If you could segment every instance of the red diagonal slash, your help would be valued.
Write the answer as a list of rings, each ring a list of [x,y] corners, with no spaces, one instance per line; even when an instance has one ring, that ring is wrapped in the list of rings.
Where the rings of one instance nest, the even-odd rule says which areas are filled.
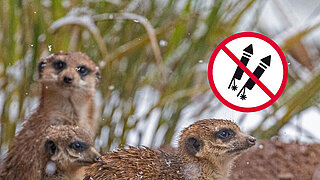
[[[222,46],[222,48],[221,48],[235,63],[250,77],[264,92],[271,98],[273,98],[275,95],[260,81],[246,66],[231,52],[226,46]]]

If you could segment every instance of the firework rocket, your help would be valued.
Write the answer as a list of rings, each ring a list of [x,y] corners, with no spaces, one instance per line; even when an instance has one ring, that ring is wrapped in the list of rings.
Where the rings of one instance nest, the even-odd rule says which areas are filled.
[[[253,74],[259,79],[268,67],[270,67],[271,57],[271,55],[270,55],[261,59],[261,61],[257,67],[254,71]],[[253,90],[252,89],[256,83],[250,78],[249,78],[238,94],[237,97],[241,94],[242,90],[243,92],[241,96],[241,99],[244,100],[246,99],[245,90],[245,88],[248,88],[249,90]]]
[[[244,72],[239,66],[238,66],[229,85],[228,88],[229,90],[230,88],[231,87],[234,92],[237,88],[237,85],[235,83],[235,79],[239,80],[241,79]],[[251,44],[243,50],[243,54],[240,60],[246,67],[250,59],[249,58],[253,55],[253,51],[252,44]],[[232,88],[231,86],[232,84]]]

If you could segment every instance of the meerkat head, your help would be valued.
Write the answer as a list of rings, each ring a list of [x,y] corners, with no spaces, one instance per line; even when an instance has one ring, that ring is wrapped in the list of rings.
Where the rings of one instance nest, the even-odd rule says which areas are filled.
[[[206,119],[197,122],[191,125],[183,131],[180,139],[179,146],[179,151],[185,154],[189,157],[195,157],[195,158],[208,160],[211,162],[224,161],[219,163],[227,163],[234,160],[240,153],[254,145],[256,140],[255,138],[242,132],[238,126],[234,123],[230,121],[226,120]]]
[[[41,60],[38,66],[39,76],[39,82],[44,83],[49,87],[53,87],[60,88],[65,91],[69,90],[73,90],[82,89],[86,91],[94,91],[97,85],[100,78],[100,71],[98,67],[86,54],[79,52],[70,53],[66,53],[60,52],[62,53],[54,54]]]
[[[46,133],[47,137],[44,143],[44,151],[48,159],[46,166],[46,173],[50,175],[54,174],[56,171],[65,172],[72,172],[80,168],[94,163],[100,161],[100,155],[93,146],[93,141],[87,132],[77,126],[63,125],[58,126],[51,126],[47,129]]]

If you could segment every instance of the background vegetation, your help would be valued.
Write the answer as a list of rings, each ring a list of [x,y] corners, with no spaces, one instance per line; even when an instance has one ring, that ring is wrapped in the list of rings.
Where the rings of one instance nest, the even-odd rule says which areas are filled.
[[[266,1],[247,0],[243,1],[228,1],[224,0],[208,1],[186,0],[181,1],[155,0],[106,0],[102,1],[84,0],[0,0],[0,107],[1,129],[0,144],[2,153],[5,152],[16,132],[21,126],[23,120],[37,105],[39,90],[35,82],[37,78],[36,65],[40,58],[59,51],[81,51],[86,53],[102,68],[102,77],[97,98],[101,117],[99,133],[95,145],[105,151],[126,143],[129,137],[135,137],[136,144],[140,144],[144,136],[149,136],[151,146],[170,143],[180,120],[188,113],[188,117],[195,120],[204,114],[214,114],[223,106],[213,95],[207,81],[207,63],[214,48],[225,38],[239,31],[255,31],[260,32],[276,40],[284,51],[290,64],[288,84],[283,95],[273,106],[262,112],[263,120],[250,133],[259,138],[270,138],[279,134],[279,131],[295,117],[312,107],[318,108],[320,100],[320,72],[317,67],[319,59],[319,46],[304,42],[305,37],[309,36],[320,24],[320,19],[314,18],[301,24],[292,23],[284,10],[279,9],[280,17],[286,26],[281,33],[269,31],[259,25],[259,19]],[[150,121],[154,124],[148,134],[145,133]],[[244,113],[238,122],[241,123],[248,115]],[[311,133],[305,132],[311,138],[315,138]],[[244,17],[247,23],[243,28]]]

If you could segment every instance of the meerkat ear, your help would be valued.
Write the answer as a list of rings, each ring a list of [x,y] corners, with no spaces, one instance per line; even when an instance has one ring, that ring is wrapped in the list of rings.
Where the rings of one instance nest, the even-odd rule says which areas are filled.
[[[95,74],[96,76],[96,87],[98,87],[98,84],[101,78],[101,74],[99,69]]]
[[[199,152],[203,145],[203,143],[199,138],[195,137],[188,137],[185,141],[185,146],[186,152],[190,155],[194,156]]]
[[[47,140],[45,143],[45,153],[50,157],[51,157],[57,154],[58,149],[56,144],[55,142],[51,140]]]
[[[96,78],[98,82],[101,78],[101,74],[99,70],[97,73],[96,71]]]
[[[43,71],[46,65],[46,64],[45,60],[41,60],[38,65],[38,68],[39,78],[43,77],[42,76]]]

